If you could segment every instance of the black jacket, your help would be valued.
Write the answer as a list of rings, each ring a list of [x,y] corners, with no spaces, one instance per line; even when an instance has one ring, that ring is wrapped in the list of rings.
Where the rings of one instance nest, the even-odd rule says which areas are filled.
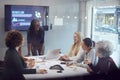
[[[119,78],[119,76],[118,76],[120,72],[119,71],[119,70],[111,57],[107,57],[105,58],[99,58],[98,63],[97,62],[96,66],[91,65],[93,64],[88,64],[90,68],[91,68],[93,72],[90,72],[93,74],[97,76],[98,77],[102,78],[102,77],[106,79],[104,80],[114,80],[116,76],[116,78]]]
[[[36,69],[28,69],[26,68],[26,64],[21,56],[22,55],[19,55],[15,48],[9,48],[6,52],[5,58],[4,62],[5,60],[5,70],[3,76],[5,79],[3,80],[16,80],[14,79],[19,80],[24,80],[23,74],[36,73]]]

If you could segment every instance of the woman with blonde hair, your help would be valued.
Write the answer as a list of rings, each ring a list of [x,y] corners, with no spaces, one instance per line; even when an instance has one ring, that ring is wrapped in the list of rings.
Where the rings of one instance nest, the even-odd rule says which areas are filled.
[[[64,55],[60,57],[60,60],[66,60],[64,61],[69,60],[69,57],[75,57],[79,55],[78,53],[82,52],[83,51],[81,47],[82,35],[81,33],[77,31],[77,32],[74,33],[74,36],[73,40],[74,38],[74,43],[72,45],[69,51]]]

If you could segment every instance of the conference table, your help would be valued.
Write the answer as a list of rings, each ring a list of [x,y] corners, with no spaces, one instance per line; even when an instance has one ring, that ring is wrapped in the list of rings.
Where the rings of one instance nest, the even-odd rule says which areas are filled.
[[[86,68],[79,67],[74,65],[70,66],[67,66],[64,61],[60,61],[59,59],[47,59],[49,60],[44,59],[44,56],[29,56],[31,57],[26,57],[30,59],[35,59],[35,66],[33,68],[39,69],[43,69],[47,70],[47,73],[45,74],[37,74],[39,73],[33,74],[24,74],[24,76],[26,79],[27,80],[40,80],[38,79],[43,80],[52,80],[50,79],[54,80],[52,79],[59,80],[59,79],[64,80],[66,78],[68,78],[68,79],[69,80],[69,78],[81,76],[88,74],[89,74],[86,69]],[[50,69],[51,66],[55,66],[53,65],[59,65],[65,70],[62,70]]]

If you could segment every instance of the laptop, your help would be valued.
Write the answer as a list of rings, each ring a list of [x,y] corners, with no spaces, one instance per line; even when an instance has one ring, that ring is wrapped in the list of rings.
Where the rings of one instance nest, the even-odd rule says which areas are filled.
[[[48,50],[45,56],[45,59],[58,59],[60,56],[60,50],[62,49],[55,49],[51,50]]]

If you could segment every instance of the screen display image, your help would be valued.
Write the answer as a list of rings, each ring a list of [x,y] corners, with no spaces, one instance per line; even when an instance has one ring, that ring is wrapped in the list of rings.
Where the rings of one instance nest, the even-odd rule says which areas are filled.
[[[48,28],[48,17],[49,7],[47,6],[34,6],[20,5],[5,5],[5,31],[14,30],[19,30],[24,31],[28,30],[28,29],[30,25],[30,21],[31,23],[32,19],[39,19],[40,21],[40,27],[43,27],[45,30],[47,26]]]

